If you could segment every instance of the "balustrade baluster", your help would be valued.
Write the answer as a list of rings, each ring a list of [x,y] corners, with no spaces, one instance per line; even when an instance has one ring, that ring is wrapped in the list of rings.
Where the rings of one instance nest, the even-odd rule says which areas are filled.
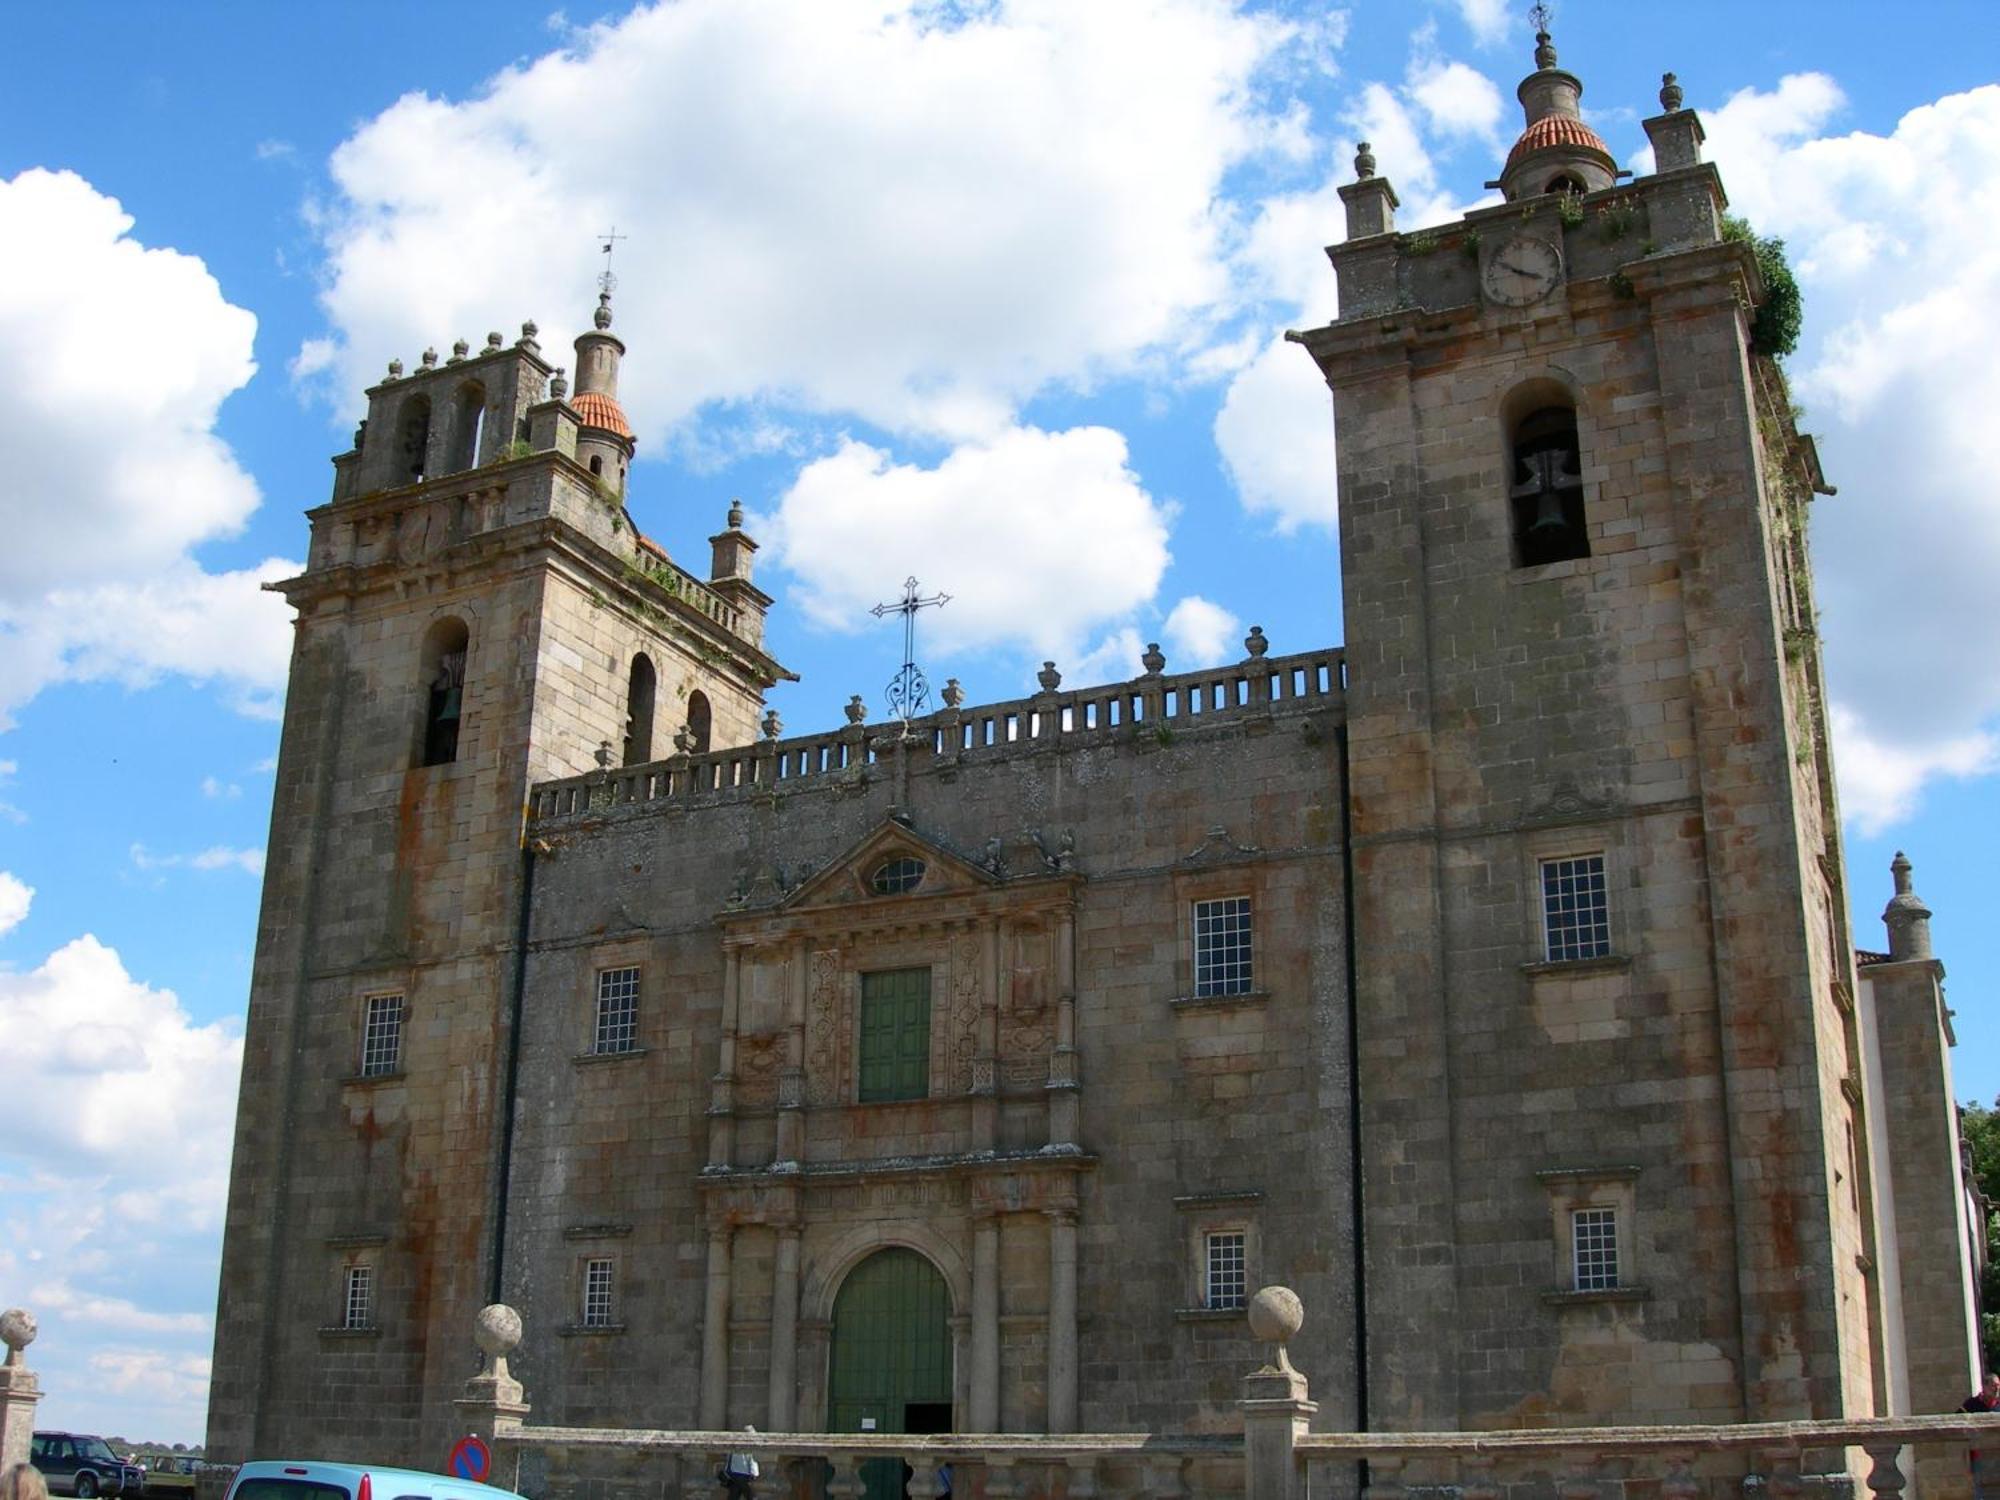
[[[936,1500],[940,1493],[936,1473],[936,1458],[928,1453],[919,1452],[905,1455],[903,1461],[911,1471],[905,1490],[908,1500]]]
[[[1144,1500],[1186,1500],[1188,1492],[1183,1480],[1184,1460],[1170,1457],[1153,1460],[1144,1465],[1142,1475]]]
[[[1872,1464],[1865,1481],[1877,1500],[1898,1500],[1909,1483],[1900,1466],[1901,1443],[1863,1444]]]
[[[831,1476],[826,1485],[827,1500],[861,1500],[866,1491],[861,1476],[862,1459],[859,1455],[843,1452],[830,1457]]]

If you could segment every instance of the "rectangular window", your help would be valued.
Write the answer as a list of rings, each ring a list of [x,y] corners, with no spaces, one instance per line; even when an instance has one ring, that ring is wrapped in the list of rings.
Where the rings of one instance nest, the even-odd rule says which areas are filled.
[[[373,1327],[373,1267],[365,1265],[349,1265],[344,1274],[342,1317],[341,1327],[349,1329],[365,1329]]]
[[[613,1261],[608,1258],[596,1258],[585,1261],[582,1290],[581,1324],[587,1328],[605,1328],[613,1326]]]
[[[1619,1287],[1616,1210],[1609,1208],[1586,1208],[1571,1211],[1571,1233],[1574,1274],[1574,1289],[1578,1291],[1603,1291]]]
[[[1247,1298],[1246,1235],[1243,1231],[1210,1232],[1205,1237],[1205,1305],[1211,1309],[1239,1309],[1245,1306]]]
[[[599,970],[597,977],[597,992],[592,1051],[597,1054],[615,1054],[636,1050],[636,1026],[640,971],[636,966]]]
[[[928,1071],[930,1047],[931,973],[928,967],[862,974],[861,981],[859,1100],[867,1103],[924,1098],[928,1093]]]
[[[1196,901],[1193,906],[1194,952],[1194,996],[1206,997],[1250,994],[1252,987],[1252,942],[1250,898],[1244,896]]]
[[[1544,860],[1540,864],[1546,959],[1553,962],[1609,957],[1611,950],[1604,855],[1599,853]]]
[[[400,1047],[405,999],[400,995],[368,996],[365,1008],[361,1055],[361,1075],[367,1077],[395,1074],[400,1068]]]

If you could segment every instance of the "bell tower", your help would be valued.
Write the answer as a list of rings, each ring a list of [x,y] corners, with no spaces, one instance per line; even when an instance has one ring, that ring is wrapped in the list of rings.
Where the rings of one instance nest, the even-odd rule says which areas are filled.
[[[536,851],[523,845],[524,803],[535,781],[665,758],[696,717],[717,750],[754,741],[764,691],[787,673],[761,648],[767,596],[750,583],[749,538],[731,551],[726,576],[700,579],[639,533],[623,501],[634,436],[616,397],[620,356],[607,293],[577,346],[578,394],[544,357],[532,322],[510,346],[495,332],[476,355],[464,341],[374,385],[352,450],[335,458],[333,497],[313,512],[306,570],[276,586],[298,612],[250,1002],[217,1327],[208,1451],[230,1463],[265,1453],[318,1451],[322,1415],[335,1412],[381,1461],[435,1466],[458,1428],[449,1400],[463,1378],[473,1314],[511,1290],[496,1284],[522,986]]]
[[[1543,28],[1520,92],[1525,124],[1496,181],[1506,201],[1421,233],[1396,232],[1396,194],[1363,144],[1344,198],[1348,234],[1328,251],[1338,277],[1338,319],[1300,335],[1334,396],[1345,626],[1371,1410],[1379,1426],[1409,1428],[1782,1419],[1870,1413],[1877,1365],[1863,1103],[1853,1037],[1855,979],[1805,546],[1805,509],[1824,486],[1811,440],[1795,431],[1780,367],[1752,346],[1750,315],[1764,295],[1753,253],[1725,232],[1723,186],[1671,74],[1647,129],[1657,170],[1633,181],[1577,108],[1582,89]]]

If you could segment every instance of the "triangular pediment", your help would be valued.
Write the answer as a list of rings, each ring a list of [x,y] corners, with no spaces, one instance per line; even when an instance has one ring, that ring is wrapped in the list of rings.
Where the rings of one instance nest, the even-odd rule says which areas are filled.
[[[779,904],[778,909],[789,912],[867,902],[897,902],[989,889],[1001,883],[997,875],[901,821],[891,818],[810,877]],[[912,884],[904,885],[914,871],[901,861],[913,861],[922,868]]]

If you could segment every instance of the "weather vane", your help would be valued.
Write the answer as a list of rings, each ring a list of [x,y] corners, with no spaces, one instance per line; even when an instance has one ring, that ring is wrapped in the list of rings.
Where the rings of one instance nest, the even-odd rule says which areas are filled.
[[[1553,18],[1553,8],[1544,0],[1538,0],[1530,12],[1530,17],[1539,32],[1548,32]]]
[[[598,237],[602,242],[601,253],[604,257],[604,268],[597,280],[602,294],[609,296],[616,288],[617,280],[611,269],[611,260],[616,242],[629,237],[617,232],[614,225],[611,230],[603,233]]]
[[[904,629],[904,658],[902,667],[886,688],[889,710],[905,723],[929,709],[929,691],[927,682],[914,660],[914,637],[916,612],[925,607],[940,607],[949,602],[950,596],[941,592],[929,597],[919,597],[918,579],[913,576],[906,579],[903,598],[898,602],[878,604],[869,611],[879,619],[891,614],[902,614]]]

